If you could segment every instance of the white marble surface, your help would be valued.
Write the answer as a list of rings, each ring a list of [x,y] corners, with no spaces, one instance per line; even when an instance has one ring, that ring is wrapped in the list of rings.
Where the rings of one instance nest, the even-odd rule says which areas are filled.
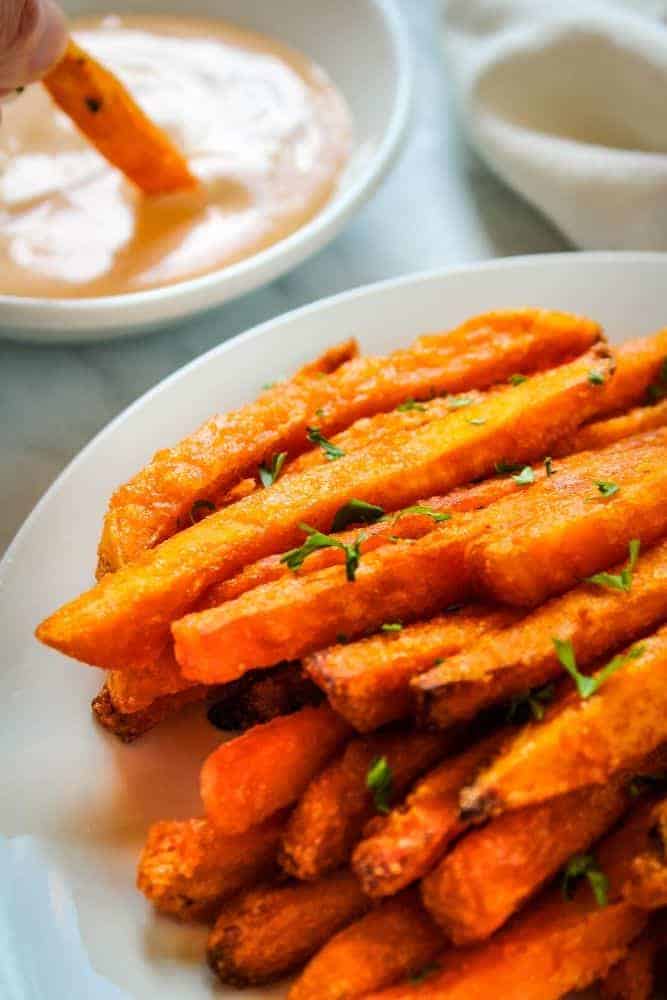
[[[438,0],[400,0],[416,63],[416,96],[412,125],[402,157],[382,188],[334,243],[286,277],[216,311],[160,333],[126,341],[82,347],[31,347],[0,341],[0,553],[4,549],[36,501],[70,459],[108,421],[151,386],[195,356],[247,328],[296,307],[349,288],[417,270],[515,254],[569,250],[566,240],[491,174],[466,147],[451,106],[439,42]]]

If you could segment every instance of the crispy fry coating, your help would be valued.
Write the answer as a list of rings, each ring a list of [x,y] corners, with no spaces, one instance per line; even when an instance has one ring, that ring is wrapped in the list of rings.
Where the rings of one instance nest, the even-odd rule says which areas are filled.
[[[585,453],[585,464],[561,462],[559,472],[535,486],[528,497],[517,495],[501,501],[506,523],[482,535],[470,545],[466,557],[468,568],[478,590],[486,597],[514,605],[536,606],[550,596],[567,590],[585,577],[626,557],[630,540],[637,537],[645,547],[667,534],[667,428],[637,437],[624,440],[601,451]],[[620,488],[612,497],[605,497],[597,488],[596,481],[612,481]],[[522,515],[527,499],[542,509],[528,523]],[[498,511],[500,504],[490,509]]]
[[[617,369],[614,379],[607,382],[602,388],[602,397],[599,416],[615,415],[644,402],[651,402],[650,393],[651,387],[660,382],[662,366],[667,358],[667,328],[645,338],[628,340],[617,350]]]
[[[420,973],[444,947],[442,935],[430,920],[420,904],[416,892],[408,891],[395,898],[388,900],[334,936],[311,960],[292,987],[288,996],[289,1000],[353,1000],[371,991],[388,986],[406,976]]]
[[[117,78],[70,39],[63,57],[42,81],[53,99],[108,161],[120,170],[147,195],[165,194],[196,187],[197,181],[189,169],[185,159],[164,131],[146,116]]]
[[[611,650],[638,637],[667,618],[667,542],[663,542],[641,556],[636,565],[629,594],[584,583],[561,597],[554,598],[517,623],[500,632],[494,631],[427,672],[422,672],[412,681],[412,690],[418,701],[420,717],[431,724],[444,726],[473,717],[484,708],[523,694],[561,675],[562,669],[554,645],[554,637],[572,642],[580,667],[585,667]],[[340,706],[331,698],[338,711]]]
[[[623,894],[631,903],[644,909],[654,909],[660,906],[667,906],[667,798],[653,808],[649,835],[645,851],[633,861],[631,871],[623,887]]]
[[[370,836],[360,842],[353,854],[352,866],[367,894],[376,897],[394,894],[429,871],[442,855],[449,843],[465,829],[467,822],[460,820],[459,797],[461,790],[472,778],[498,751],[508,732],[503,731],[492,734],[466,751],[445,760],[417,784],[404,803],[392,811],[384,822],[375,824]]]
[[[177,693],[164,695],[153,700],[149,706],[130,713],[123,712],[116,707],[111,691],[106,683],[92,702],[91,708],[98,723],[104,728],[116,735],[122,742],[131,743],[145,733],[178,712],[187,705],[203,701],[208,697],[212,689],[203,685],[190,685],[184,690]]]
[[[410,713],[412,702],[409,685],[411,679],[426,671],[438,660],[453,656],[486,635],[495,635],[516,621],[517,612],[512,609],[495,609],[486,605],[470,605],[465,608],[440,615],[428,621],[407,626],[395,633],[383,633],[351,643],[338,645],[313,653],[304,660],[304,669],[321,686],[333,708],[361,732],[368,732],[388,722],[405,717]]]
[[[481,817],[541,802],[586,786],[605,783],[614,772],[633,767],[634,761],[651,753],[667,740],[667,630],[667,625],[637,645],[638,656],[629,659],[604,681],[592,697],[584,700],[569,682],[547,711],[544,721],[531,724],[522,729],[501,754],[462,795],[461,804],[466,813]]]
[[[278,814],[261,825],[239,835],[229,836],[222,834],[205,819],[193,819],[182,821],[163,821],[151,825],[138,867],[137,886],[159,911],[187,921],[212,919],[225,898],[276,871],[276,854],[285,819],[284,815]]]
[[[223,744],[206,759],[201,774],[201,793],[207,816],[221,832],[229,834],[241,833],[262,822],[269,816],[298,798],[312,779],[350,734],[350,727],[327,706],[317,708],[307,707],[291,715],[278,717],[267,723],[258,726]]]
[[[254,672],[243,677],[237,692],[230,697],[224,697],[224,686],[222,700],[214,706],[215,723],[219,728],[244,731],[256,725],[268,722],[277,717],[288,715],[305,707],[319,705],[323,700],[322,693],[302,671],[298,663],[287,663],[267,671]]]
[[[302,879],[315,879],[341,866],[347,859],[365,824],[376,812],[372,793],[367,786],[367,775],[374,760],[385,758],[391,772],[391,795],[400,797],[414,780],[451,748],[452,738],[448,735],[398,730],[367,739],[353,739],[340,756],[335,759],[310,783],[291,816],[282,841],[281,865],[288,873]]]
[[[357,357],[353,341],[326,356],[326,363],[306,367],[291,380],[266,390],[255,402],[224,416],[214,417],[174,447],[157,453],[152,462],[113,495],[100,544],[101,570],[118,568],[170,535],[195,502],[225,491],[248,474],[255,476],[258,465],[283,451],[292,457],[308,447],[307,426],[316,425],[327,438],[362,417],[394,408],[408,398],[429,398],[434,394],[483,388],[505,380],[513,371],[543,368],[588,350],[600,337],[599,327],[587,320],[558,313],[526,310],[494,313],[472,319],[453,331],[419,339],[410,347],[383,357]]]
[[[603,373],[611,367],[606,346],[599,346],[571,363],[537,376],[494,397],[393,439],[391,444],[379,442],[363,451],[284,480],[210,516],[143,555],[137,562],[104,577],[96,587],[66,605],[39,626],[38,635],[41,641],[83,661],[110,669],[142,669],[150,665],[166,644],[170,623],[188,611],[213,583],[231,576],[247,563],[300,542],[304,538],[299,526],[304,520],[320,528],[329,528],[336,512],[352,495],[392,510],[414,502],[420,497],[446,490],[487,473],[508,451],[523,462],[542,454],[556,435],[596,412],[598,387],[587,379],[592,365]],[[178,626],[179,663],[192,659],[188,652],[205,632],[207,650],[219,645],[215,612],[200,612],[213,619],[187,619]]]
[[[458,947],[486,939],[506,922],[515,911],[577,853],[583,852],[619,819],[632,802],[628,778],[615,778],[605,787],[579,790],[538,805],[504,814],[482,828],[470,831],[422,882],[422,897],[427,909],[451,941]]]
[[[378,1000],[466,1000],[496,996],[506,1000],[558,1000],[572,990],[583,989],[605,975],[625,954],[629,945],[645,928],[649,915],[622,899],[621,889],[636,857],[645,849],[651,828],[651,805],[650,801],[641,805],[619,829],[604,840],[596,852],[599,867],[608,880],[608,906],[598,905],[587,879],[580,880],[573,899],[565,899],[559,885],[547,891],[488,941],[465,949],[448,951],[438,960],[439,968],[418,984],[409,983],[370,996]]]
[[[600,993],[602,1000],[650,1000],[654,995],[654,988],[657,984],[655,977],[655,966],[657,955],[667,944],[667,928],[664,920],[658,916],[653,918],[642,934],[631,944],[627,953],[609,972],[600,984]]]
[[[652,406],[641,406],[615,417],[601,420],[585,425],[566,438],[556,443],[552,450],[554,458],[586,450],[596,450],[625,438],[663,427],[667,425],[667,399]]]
[[[259,886],[224,904],[209,938],[207,955],[209,964],[223,982],[236,986],[257,985],[273,981],[303,964],[332,935],[365,912],[369,904],[350,871],[342,870],[318,881]]]

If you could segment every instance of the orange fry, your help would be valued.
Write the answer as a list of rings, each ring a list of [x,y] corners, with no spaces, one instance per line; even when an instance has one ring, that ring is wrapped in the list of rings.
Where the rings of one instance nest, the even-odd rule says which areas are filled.
[[[205,819],[193,819],[182,821],[163,821],[151,825],[138,867],[137,886],[159,911],[186,920],[207,920],[214,917],[223,900],[234,893],[273,873],[276,867],[276,854],[285,819],[280,813],[257,827],[238,835],[228,836],[220,833]]]
[[[286,872],[302,879],[314,879],[341,866],[347,859],[366,822],[376,811],[373,795],[367,786],[367,778],[374,761],[385,760],[389,769],[391,788],[386,797],[401,796],[413,781],[447,751],[451,744],[451,737],[441,734],[397,731],[372,738],[352,740],[341,754],[312,780],[290,817],[282,842],[281,863]]]
[[[222,745],[207,758],[201,773],[201,792],[207,816],[222,833],[239,834],[262,822],[269,816],[298,798],[310,782],[350,733],[348,725],[327,707],[307,707],[294,714],[275,718],[270,722],[256,726]]]
[[[40,640],[78,659],[109,669],[140,669],[149,666],[166,644],[170,622],[187,612],[213,583],[232,575],[249,562],[300,543],[304,536],[298,526],[303,522],[328,530],[337,511],[352,497],[395,510],[416,501],[419,497],[446,490],[490,472],[508,452],[523,462],[542,455],[557,433],[595,413],[598,386],[588,380],[592,365],[600,373],[609,369],[606,346],[602,345],[568,365],[537,375],[527,382],[401,436],[301,474],[287,477],[170,538],[129,566],[103,577],[97,586],[56,612],[37,629]],[[216,635],[217,611],[200,613],[212,617],[179,622],[180,663],[192,659],[188,652],[204,633],[209,654],[220,645]],[[217,662],[221,652],[218,648],[213,659]]]
[[[652,909],[667,906],[667,798],[656,805],[651,816],[651,823],[645,851],[635,858],[628,878],[623,887],[623,896],[633,904],[643,909]]]
[[[602,681],[596,692],[584,699],[569,681],[564,691],[548,709],[544,721],[526,726],[491,765],[462,793],[461,804],[467,814],[482,817],[544,801],[585,786],[605,783],[614,772],[632,767],[634,761],[650,753],[667,740],[667,629],[667,625],[652,636],[638,643],[630,656],[616,661],[617,668],[606,676],[600,673],[592,675]]]
[[[367,894],[374,897],[392,895],[429,871],[442,855],[449,843],[466,828],[466,822],[460,819],[459,798],[461,790],[498,751],[508,732],[502,731],[489,736],[463,753],[445,760],[417,784],[404,803],[393,810],[383,822],[378,822],[369,836],[360,843],[354,851],[352,865]]]
[[[573,899],[565,899],[560,885],[549,890],[488,941],[468,948],[448,950],[436,961],[439,967],[417,984],[409,983],[368,996],[374,1000],[470,1000],[474,998],[498,997],[504,1000],[559,1000],[572,990],[584,989],[606,974],[612,966],[624,956],[630,943],[643,931],[648,919],[648,914],[623,900],[620,890],[635,857],[644,848],[650,828],[646,809],[642,806],[620,830],[605,839],[596,852],[598,867],[608,880],[607,905],[599,905],[586,878],[579,882]]]
[[[599,416],[616,415],[631,407],[646,403],[656,402],[654,396],[666,387],[664,375],[667,356],[667,328],[642,339],[633,339],[623,343],[617,352],[617,369],[616,376],[602,387],[602,397]]]
[[[474,318],[453,331],[419,339],[410,347],[383,357],[352,358],[354,343],[348,342],[350,361],[341,350],[327,356],[328,364],[309,366],[292,379],[268,389],[256,401],[226,415],[217,415],[175,446],[158,452],[151,463],[112,496],[100,545],[101,572],[120,567],[172,534],[198,500],[210,500],[245,476],[257,474],[258,466],[284,451],[291,458],[309,447],[308,426],[315,426],[327,438],[360,418],[394,408],[408,398],[428,399],[435,394],[483,388],[503,381],[516,370],[531,371],[564,361],[590,348],[600,337],[600,328],[588,320],[551,312],[524,310],[494,313]]]
[[[596,450],[622,439],[666,426],[667,422],[667,399],[654,405],[638,407],[613,418],[608,418],[585,425],[555,445],[552,449],[553,456],[558,457],[586,450]]]
[[[140,108],[117,78],[70,39],[64,58],[46,75],[43,82],[54,101],[72,120],[104,157],[147,195],[166,194],[195,187],[197,183],[184,158],[164,131],[154,124]]]
[[[147,707],[131,712],[124,712],[115,705],[110,688],[105,684],[99,693],[93,700],[91,707],[96,720],[101,726],[114,734],[122,741],[128,743],[132,742],[165,720],[180,712],[186,705],[204,701],[211,693],[213,689],[203,685],[190,685],[180,692],[158,696]]]
[[[667,946],[667,926],[665,918],[653,917],[647,928],[631,945],[625,957],[615,964],[600,984],[600,992],[602,1000],[651,1000],[655,995],[654,989],[658,984],[655,975],[656,971],[655,966],[658,953]]]
[[[639,558],[632,577],[630,593],[584,583],[561,597],[553,599],[504,631],[490,633],[441,664],[415,678],[411,686],[419,704],[419,714],[428,723],[443,726],[472,718],[484,708],[524,694],[562,674],[553,638],[573,643],[580,667],[585,667],[615,648],[634,639],[667,618],[667,542],[663,542]],[[620,574],[623,567],[619,565],[613,572]],[[309,660],[305,666],[312,673]],[[331,698],[338,711],[341,707]]]
[[[258,985],[273,981],[301,965],[335,933],[365,912],[369,904],[353,876],[344,869],[316,882],[257,887],[224,904],[208,942],[208,962],[223,982],[237,986]]]
[[[517,619],[517,612],[511,609],[497,609],[484,605],[470,606],[404,627],[398,632],[386,632],[351,643],[338,645],[313,653],[304,660],[304,669],[325,692],[332,707],[361,732],[368,732],[388,722],[408,716],[412,706],[409,684],[411,679],[426,671],[439,660],[450,657],[475,644],[483,636],[500,634]]]
[[[331,938],[311,960],[292,987],[287,1000],[352,1000],[389,985],[408,975],[418,975],[444,947],[442,935],[427,916],[414,892],[406,892],[393,899],[388,900]]]
[[[578,790],[545,803],[505,814],[484,827],[469,832],[422,882],[422,897],[429,912],[456,947],[486,939],[506,922],[515,911],[577,853],[582,853],[621,817],[632,801],[628,778],[614,779],[605,787]]]

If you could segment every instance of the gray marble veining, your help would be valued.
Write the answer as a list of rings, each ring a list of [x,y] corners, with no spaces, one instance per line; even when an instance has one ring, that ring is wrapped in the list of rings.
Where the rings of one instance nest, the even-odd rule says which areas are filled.
[[[417,270],[515,254],[569,250],[566,241],[525,203],[497,180],[466,147],[452,108],[439,44],[438,5],[434,0],[401,0],[415,58],[416,88],[412,125],[401,159],[379,192],[332,244],[284,278],[215,311],[159,333],[125,341],[78,347],[34,347],[0,341],[0,554],[37,500],[65,465],[95,433],[134,399],[181,365],[225,339],[288,310],[353,287]]]

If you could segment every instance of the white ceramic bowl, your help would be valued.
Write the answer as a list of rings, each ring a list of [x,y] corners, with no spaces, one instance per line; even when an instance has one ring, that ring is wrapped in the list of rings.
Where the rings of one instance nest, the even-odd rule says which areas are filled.
[[[199,815],[198,773],[205,756],[220,740],[200,706],[157,727],[133,746],[123,746],[93,725],[88,703],[100,684],[100,673],[38,645],[32,633],[37,622],[91,582],[102,517],[109,494],[162,447],[178,439],[216,410],[227,410],[253,398],[265,381],[284,375],[351,333],[358,334],[364,352],[387,352],[409,343],[418,333],[448,328],[473,315],[493,309],[533,305],[585,313],[602,322],[612,342],[649,333],[667,323],[667,254],[574,254],[516,258],[398,279],[340,295],[273,320],[219,346],[166,379],[118,417],[81,452],[40,501],[0,563],[0,758],[5,764],[0,782],[0,835],[36,835],[75,899],[85,949],[95,969],[123,990],[123,1000],[285,1000],[286,988],[239,991],[215,985],[203,962],[205,931],[155,916],[134,885],[136,861],[149,824],[156,819]],[[76,941],[59,959],[47,938],[63,927],[65,905],[52,876],[50,897],[30,906],[37,871],[21,882],[22,896],[12,897],[12,879],[3,879],[3,851],[0,839],[0,997],[106,1000],[110,993],[79,986],[90,974]],[[3,988],[3,972],[19,965],[13,991]],[[3,935],[3,913],[9,913],[11,932]]]
[[[373,191],[392,164],[405,131],[410,105],[411,73],[407,39],[394,0],[189,0],[187,7],[189,14],[221,18],[280,39],[309,56],[325,69],[346,98],[353,116],[354,148],[335,197],[312,220],[284,240],[236,264],[164,288],[118,296],[76,300],[46,299],[0,295],[0,335],[18,340],[77,341],[110,338],[157,327],[224,302],[272,280],[292,268],[330,241]],[[66,0],[63,4],[69,15],[104,13],[184,13],[180,0]]]

